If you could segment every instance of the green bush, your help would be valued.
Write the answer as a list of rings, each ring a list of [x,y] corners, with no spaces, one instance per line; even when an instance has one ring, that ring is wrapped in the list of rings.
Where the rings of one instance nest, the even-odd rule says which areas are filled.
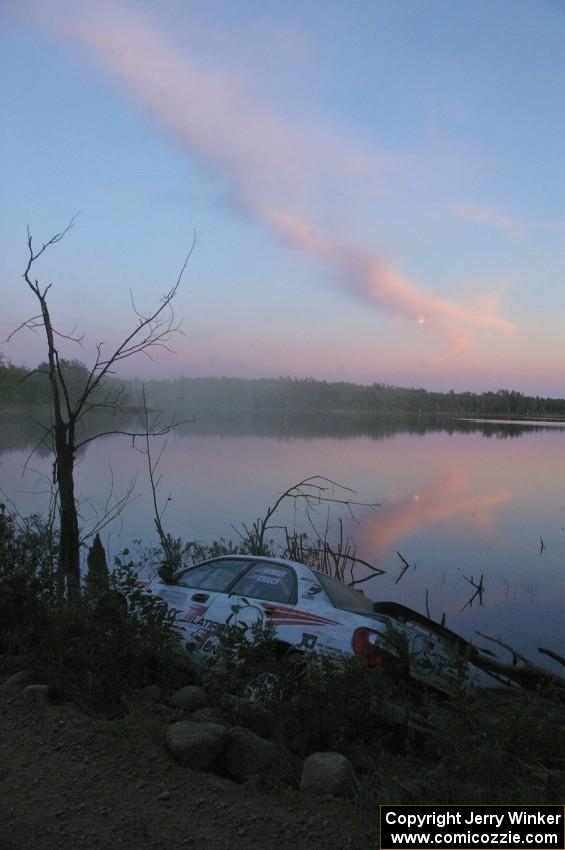
[[[53,538],[50,529],[37,515],[23,520],[18,525],[14,517],[7,512],[4,504],[0,504],[0,653],[26,654],[40,644],[44,633],[47,611],[57,604],[59,594],[56,567],[56,542]]]
[[[72,700],[87,710],[115,714],[125,711],[124,699],[134,690],[154,682],[166,690],[186,681],[186,660],[181,656],[179,630],[174,621],[174,614],[163,601],[144,592],[140,586],[133,562],[117,558],[115,568],[106,582],[90,582],[79,600],[68,600],[59,590],[48,528],[36,517],[19,526],[3,507],[0,511],[0,652],[27,656],[30,665],[47,680],[62,697]]]

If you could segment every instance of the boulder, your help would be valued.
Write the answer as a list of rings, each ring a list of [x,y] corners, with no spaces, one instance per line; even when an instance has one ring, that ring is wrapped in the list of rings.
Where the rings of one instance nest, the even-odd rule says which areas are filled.
[[[229,731],[225,751],[225,764],[228,774],[237,780],[244,781],[255,775],[267,773],[271,770],[277,758],[277,748],[272,742],[260,737],[250,730],[242,727],[234,727]]]
[[[6,679],[0,689],[1,690],[7,692],[20,692],[28,685],[34,683],[37,679],[31,670],[22,670],[21,671],[14,673]]]
[[[30,684],[23,688],[21,692],[22,697],[29,703],[34,703],[39,705],[44,704],[48,701],[51,686],[43,684]]]
[[[226,743],[227,731],[224,726],[216,723],[198,722],[188,720],[174,723],[168,726],[166,733],[166,745],[178,761],[185,765],[195,769],[205,769],[211,766],[221,754]]]
[[[170,700],[171,706],[189,711],[195,711],[204,707],[208,702],[206,693],[203,689],[197,686],[185,686],[174,693]]]
[[[217,710],[211,707],[204,707],[192,712],[191,719],[196,722],[201,722],[222,723],[222,719],[218,714]]]
[[[300,791],[321,795],[331,795],[337,797],[351,797],[355,787],[355,774],[350,761],[340,753],[334,752],[320,752],[313,754],[306,758],[303,764],[300,787]]]
[[[140,690],[140,696],[144,699],[154,702],[159,702],[161,699],[161,692],[158,686],[154,684],[151,684],[146,686]]]

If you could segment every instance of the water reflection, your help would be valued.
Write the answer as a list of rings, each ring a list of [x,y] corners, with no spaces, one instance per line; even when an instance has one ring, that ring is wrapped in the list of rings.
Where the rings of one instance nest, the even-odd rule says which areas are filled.
[[[249,436],[287,441],[323,438],[346,440],[356,437],[367,437],[373,440],[386,440],[403,433],[416,436],[431,433],[460,434],[478,434],[486,438],[515,439],[526,434],[552,430],[565,430],[565,423],[536,421],[524,422],[505,420],[471,420],[425,415],[386,416],[378,417],[361,413],[314,413],[254,411],[248,413],[236,412],[202,412],[186,410],[174,414],[179,419],[188,419],[176,429],[179,435],[228,437]],[[49,454],[48,442],[38,443],[50,421],[48,410],[39,409],[16,415],[0,411],[0,453],[38,444],[37,452],[42,455]],[[139,418],[130,413],[116,411],[112,417],[97,415],[88,419],[80,438],[108,429],[109,421],[112,427],[128,429],[132,424],[139,427]]]
[[[463,469],[457,468],[447,475],[442,477],[408,496],[393,498],[371,517],[361,523],[357,537],[360,549],[377,557],[392,546],[396,547],[407,534],[416,530],[428,530],[434,525],[456,517],[465,522],[482,530],[493,525],[494,521],[492,509],[500,504],[510,501],[512,497],[511,491],[503,486],[493,493],[477,494],[473,492],[473,486]]]

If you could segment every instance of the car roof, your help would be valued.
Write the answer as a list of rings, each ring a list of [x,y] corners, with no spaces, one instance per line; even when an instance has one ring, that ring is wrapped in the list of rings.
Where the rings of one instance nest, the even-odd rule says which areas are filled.
[[[225,560],[240,560],[266,562],[279,564],[301,569],[305,569],[311,572],[315,572],[312,568],[304,564],[287,559],[279,558],[272,556],[261,556],[249,554],[229,554],[223,555],[215,556],[193,564],[189,568],[216,561]]]

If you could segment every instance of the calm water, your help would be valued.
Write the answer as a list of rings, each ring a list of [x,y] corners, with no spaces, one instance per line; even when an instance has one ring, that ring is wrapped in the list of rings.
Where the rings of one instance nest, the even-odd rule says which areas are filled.
[[[357,490],[359,501],[380,503],[376,509],[357,508],[352,518],[348,511],[332,510],[329,519],[334,529],[341,517],[345,530],[354,540],[360,554],[387,572],[362,586],[373,599],[393,599],[425,612],[427,591],[430,614],[438,620],[444,612],[448,626],[471,638],[477,629],[507,641],[539,662],[538,645],[565,653],[565,633],[563,628],[565,559],[565,428],[551,423],[530,426],[508,423],[435,422],[429,419],[379,422],[350,416],[311,416],[215,417],[204,415],[168,437],[159,468],[163,476],[159,491],[162,504],[168,500],[164,523],[171,534],[207,542],[219,537],[237,539],[233,526],[253,521],[286,487],[311,475],[323,475]],[[135,480],[135,497],[119,519],[101,535],[112,553],[141,537],[150,544],[155,541],[146,463],[126,437],[110,436],[89,444],[80,456],[77,479],[85,525],[94,518],[93,509],[103,509],[113,485],[113,498],[122,495]],[[0,419],[0,486],[22,513],[46,510],[51,457],[34,454],[24,475],[21,470],[38,435],[29,417]],[[278,522],[308,528],[304,511],[289,504],[278,515]],[[477,580],[484,575],[483,604],[464,607],[474,590],[465,577]],[[313,520],[324,529],[327,510],[322,506]],[[397,551],[412,565],[397,583],[402,566]]]

